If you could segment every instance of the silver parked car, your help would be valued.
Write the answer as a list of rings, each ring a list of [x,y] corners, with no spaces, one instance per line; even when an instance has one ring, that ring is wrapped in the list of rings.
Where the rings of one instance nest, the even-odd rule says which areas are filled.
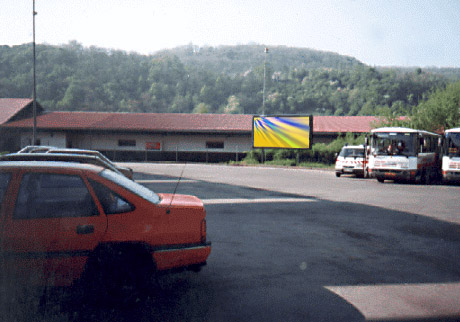
[[[120,166],[115,164],[103,154],[101,152],[94,150],[79,149],[71,148],[52,148],[47,151],[47,153],[51,153],[55,154],[60,153],[68,154],[91,155],[96,156],[106,162],[111,164],[116,168],[124,175],[130,179],[133,179],[133,170],[130,168]]]
[[[96,156],[90,155],[69,154],[59,153],[53,154],[55,153],[13,153],[0,156],[0,161],[49,161],[70,162],[77,163],[92,164],[100,166],[104,168],[109,169],[121,175],[125,175],[115,167],[111,164],[104,161]]]
[[[103,166],[106,168],[114,168],[118,170],[122,174],[130,179],[133,179],[133,170],[130,168],[120,166],[115,164],[103,154],[101,152],[94,150],[81,149],[71,148],[61,148],[50,146],[27,146],[24,148],[17,152],[22,154],[27,153],[41,153],[64,154],[72,154],[93,156],[98,158],[111,167]]]

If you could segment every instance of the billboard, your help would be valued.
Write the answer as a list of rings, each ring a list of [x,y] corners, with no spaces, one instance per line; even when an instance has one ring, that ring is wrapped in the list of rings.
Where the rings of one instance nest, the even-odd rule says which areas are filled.
[[[276,148],[299,149],[311,149],[313,126],[313,117],[296,115],[297,116],[253,116],[253,148]]]

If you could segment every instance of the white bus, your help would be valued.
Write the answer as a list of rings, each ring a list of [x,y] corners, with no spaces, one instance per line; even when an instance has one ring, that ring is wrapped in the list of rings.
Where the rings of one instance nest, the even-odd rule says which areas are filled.
[[[387,180],[405,181],[419,183],[429,183],[439,178],[441,169],[440,158],[442,136],[437,134],[425,131],[399,127],[385,127],[372,130],[369,153],[369,171],[371,176],[376,178],[380,182]]]
[[[444,136],[443,152],[442,163],[442,176],[443,182],[460,182],[460,128],[453,128],[455,129],[446,130]]]

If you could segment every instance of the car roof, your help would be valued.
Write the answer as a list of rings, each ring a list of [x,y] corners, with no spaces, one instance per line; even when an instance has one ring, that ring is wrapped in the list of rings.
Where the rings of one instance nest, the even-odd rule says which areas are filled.
[[[93,150],[78,149],[72,148],[51,148],[50,150],[49,148],[49,153],[57,152],[62,153],[62,152],[66,152],[70,154],[74,153],[75,154],[82,154],[80,153],[87,154],[101,154],[99,151]]]
[[[120,174],[123,174],[112,164],[107,162],[99,157],[94,155],[80,154],[48,153],[14,153],[0,156],[0,161],[60,161],[64,162],[87,163],[92,163],[111,170]]]
[[[88,160],[100,160],[95,156],[89,155],[71,154],[55,153],[57,154],[49,153],[11,153],[13,154],[8,154],[0,156],[0,160],[18,160],[18,161],[22,160],[27,161],[25,160],[43,161],[48,160],[55,161],[60,160],[64,161],[73,160],[81,161]]]
[[[32,145],[28,145],[30,146],[27,146],[18,151],[18,153],[31,153],[31,152],[39,150],[39,151],[43,151],[51,149],[52,149],[56,148],[52,146]]]
[[[61,169],[84,170],[88,170],[96,172],[99,172],[105,169],[101,166],[96,165],[92,164],[72,162],[48,161],[6,161],[0,160],[0,169],[21,168],[25,168],[32,169],[37,168],[44,169],[42,168],[51,169]]]
[[[343,150],[344,148],[355,149],[364,149],[364,146],[362,145],[347,145],[343,146]]]

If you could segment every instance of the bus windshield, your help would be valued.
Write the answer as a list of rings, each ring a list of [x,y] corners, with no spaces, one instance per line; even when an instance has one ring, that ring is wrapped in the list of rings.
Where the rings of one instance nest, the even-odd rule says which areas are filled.
[[[376,155],[397,155],[412,156],[416,155],[416,149],[415,142],[416,134],[412,133],[380,132],[373,134],[372,149]]]
[[[445,154],[451,156],[460,156],[460,133],[452,132],[454,133],[447,133],[446,137],[447,149],[445,149]]]

